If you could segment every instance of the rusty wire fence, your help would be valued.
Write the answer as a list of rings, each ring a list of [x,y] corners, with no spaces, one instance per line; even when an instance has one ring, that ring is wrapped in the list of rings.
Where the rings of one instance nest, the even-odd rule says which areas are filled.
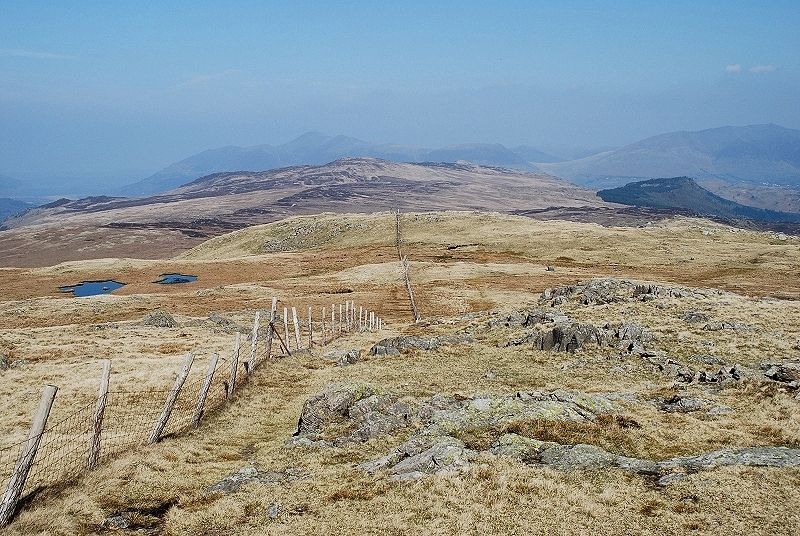
[[[266,324],[259,328],[257,315],[253,332],[247,337],[237,336],[236,348],[230,356],[217,356],[214,368],[204,368],[202,374],[197,372],[203,362],[199,361],[194,371],[180,386],[174,404],[167,402],[175,386],[166,385],[162,388],[133,390],[112,388],[91,401],[81,404],[52,423],[44,416],[46,425],[34,434],[35,422],[26,440],[0,447],[0,485],[4,485],[5,494],[0,497],[0,528],[11,520],[22,498],[31,496],[41,490],[70,483],[92,468],[105,463],[128,451],[167,437],[177,436],[198,425],[201,418],[223,407],[236,391],[247,383],[257,366],[273,357],[286,355],[301,347],[292,329],[287,337],[283,316],[274,311],[275,304]],[[349,316],[329,321],[327,338],[322,332],[322,324],[317,324],[317,344],[328,342],[356,328],[373,330],[368,326],[366,310],[362,321],[360,312],[357,321],[355,303],[345,306]],[[306,331],[304,338],[310,348],[315,331],[309,317],[305,322],[297,321],[297,331]],[[168,417],[162,430],[153,437],[154,427],[166,410],[164,405],[169,405]],[[29,465],[24,468],[26,457],[31,457]],[[384,326],[382,319],[374,326]],[[15,481],[19,488],[14,495]]]

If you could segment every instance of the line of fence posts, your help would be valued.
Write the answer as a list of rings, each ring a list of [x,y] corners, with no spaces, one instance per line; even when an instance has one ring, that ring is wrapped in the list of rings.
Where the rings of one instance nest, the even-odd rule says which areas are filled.
[[[419,311],[417,307],[413,290],[410,277],[410,265],[407,256],[402,254],[401,245],[401,227],[400,212],[398,208],[395,213],[396,217],[396,247],[399,260],[401,265],[404,281],[415,322],[419,322],[421,318]]]
[[[55,385],[46,385],[33,418],[29,432],[0,502],[0,527],[7,525],[15,514],[29,474],[34,463],[58,389]],[[111,361],[106,359],[102,363],[96,406],[89,432],[88,456],[85,467],[90,470],[98,466],[101,453],[103,420],[108,399],[111,373]],[[178,374],[160,412],[147,437],[147,442],[151,444],[160,441],[195,360],[194,354],[190,353],[185,356]],[[205,412],[205,405],[220,358],[215,352],[209,360],[192,417],[192,427],[199,427]],[[288,332],[288,310],[284,308],[284,328],[286,340],[282,339],[276,328],[277,299],[273,296],[265,344],[266,359],[271,358],[273,337],[277,337],[286,354],[290,355]],[[236,388],[242,341],[241,332],[236,332],[227,383],[225,387],[225,399],[230,401]],[[261,311],[255,311],[251,339],[250,358],[242,364],[247,375],[252,374],[258,363],[258,347],[261,324]],[[339,304],[338,334],[355,328],[355,303],[349,300],[344,304]],[[358,306],[358,329],[372,331],[383,328],[384,323],[374,312]],[[326,332],[326,307],[322,308],[320,327],[322,344],[326,345],[335,338],[336,326],[335,306],[331,305],[331,321]],[[291,307],[297,348],[300,349],[302,337],[296,307]],[[307,326],[309,348],[314,344],[312,310],[309,305]]]

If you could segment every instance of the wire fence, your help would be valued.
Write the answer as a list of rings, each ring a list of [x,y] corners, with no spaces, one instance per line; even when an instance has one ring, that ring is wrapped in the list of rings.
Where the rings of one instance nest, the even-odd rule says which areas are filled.
[[[35,421],[27,440],[0,447],[0,484],[6,483],[0,504],[0,527],[8,523],[17,509],[21,499],[47,488],[71,482],[93,467],[103,464],[128,451],[153,441],[157,422],[164,416],[171,392],[178,387],[177,397],[167,413],[168,417],[162,431],[156,435],[155,440],[179,435],[199,424],[201,418],[223,407],[236,391],[247,383],[258,364],[291,352],[292,344],[298,350],[304,340],[309,348],[316,331],[319,344],[355,330],[377,330],[385,325],[374,313],[368,322],[366,310],[356,318],[355,302],[330,307],[333,313],[326,326],[328,333],[324,334],[321,322],[315,327],[310,317],[303,323],[293,314],[291,320],[277,313],[275,301],[266,323],[259,327],[257,314],[253,331],[247,339],[238,334],[235,349],[230,356],[215,356],[214,368],[202,368],[203,374],[194,373],[183,384],[156,389],[127,390],[114,388],[75,408],[55,422],[47,422],[48,405],[40,431],[34,433]],[[190,360],[187,375],[193,364]],[[304,330],[304,338],[298,335]]]

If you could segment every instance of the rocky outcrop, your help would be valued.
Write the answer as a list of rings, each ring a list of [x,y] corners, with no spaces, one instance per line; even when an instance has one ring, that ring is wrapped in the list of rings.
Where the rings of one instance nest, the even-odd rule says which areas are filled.
[[[292,443],[300,445],[342,445],[354,442],[361,442],[377,436],[395,431],[406,426],[416,415],[416,408],[391,394],[381,392],[372,386],[364,384],[334,384],[327,387],[320,393],[308,399],[304,404]],[[334,437],[325,437],[326,428],[334,424],[343,425],[339,434]]]
[[[662,298],[701,298],[711,293],[721,294],[721,292],[712,290],[702,291],[684,287],[638,282],[627,280],[607,278],[609,279],[597,279],[585,282],[545,290],[541,295],[539,302],[543,304],[558,305],[566,300],[575,300],[582,305],[596,305],[628,301],[644,301]]]
[[[411,436],[384,455],[360,464],[359,469],[369,472],[382,472],[393,480],[408,480],[460,471],[482,454],[511,457],[527,464],[540,465],[566,471],[616,469],[654,478],[660,486],[681,480],[687,473],[728,465],[781,467],[800,466],[800,450],[783,447],[759,447],[728,449],[659,461],[624,456],[590,444],[566,444],[529,437],[508,430],[525,423],[548,421],[565,421],[590,422],[619,409],[617,400],[631,398],[621,395],[603,395],[561,390],[521,392],[505,395],[481,395],[465,396],[438,394],[420,402],[403,400],[370,386],[337,384],[328,387],[305,403],[295,436],[290,445],[340,445],[366,441],[375,437],[411,429]],[[245,483],[256,481],[272,482],[290,477],[279,473],[261,474],[251,468],[245,468],[215,484],[220,489],[236,489]],[[677,396],[655,402],[665,411],[694,411],[705,404],[701,400]],[[482,436],[496,434],[490,444],[465,443],[470,436]],[[328,427],[334,428],[339,436],[318,440]]]
[[[461,335],[428,337],[412,336],[402,336],[384,339],[375,344],[370,350],[370,355],[396,355],[402,352],[410,350],[432,350],[442,346],[449,345],[464,344],[472,342],[472,337],[467,334],[459,334]]]
[[[800,449],[781,447],[748,447],[750,448],[722,449],[700,455],[674,458],[659,463],[659,467],[663,470],[681,469],[686,471],[693,472],[727,466],[776,467],[793,467],[800,466]]]
[[[517,319],[524,316],[524,321],[518,324],[525,327],[534,326],[534,330],[521,337],[509,340],[505,346],[514,346],[529,344],[535,349],[549,351],[574,352],[588,345],[613,347],[624,352],[642,354],[648,353],[646,346],[655,339],[644,327],[632,323],[625,323],[615,326],[609,325],[598,327],[591,324],[573,321],[564,315],[544,314],[540,315],[528,312],[510,316]],[[498,325],[510,325],[507,320]]]

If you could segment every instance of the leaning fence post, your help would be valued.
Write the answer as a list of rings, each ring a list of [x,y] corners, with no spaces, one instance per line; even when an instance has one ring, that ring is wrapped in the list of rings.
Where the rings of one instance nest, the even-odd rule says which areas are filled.
[[[299,350],[301,346],[301,338],[299,325],[296,307],[292,305],[291,311],[292,309],[292,315],[296,345],[296,349]]]
[[[96,408],[94,416],[89,448],[89,455],[87,463],[89,469],[94,469],[98,464],[101,445],[101,438],[103,418],[108,396],[109,384],[111,369],[111,361],[106,358],[103,363]]]
[[[277,310],[277,297],[273,297],[271,307],[269,323],[269,327],[267,335],[266,350],[266,359],[271,359],[271,354],[275,325]]]
[[[234,350],[232,355],[230,372],[228,389],[227,390],[227,398],[230,399],[233,395],[235,389],[237,377],[241,340],[241,333],[237,331],[235,341]]]
[[[194,428],[198,428],[203,415],[205,402],[213,379],[219,357],[219,354],[214,353],[209,361],[204,381],[199,392],[198,399],[192,421]]]
[[[148,438],[149,443],[154,443],[158,442],[168,421],[181,389],[186,380],[193,362],[194,357],[190,352],[185,358],[181,369],[172,388],[169,393],[164,406]]]
[[[24,446],[15,468],[14,472],[8,482],[0,507],[0,527],[8,524],[16,511],[19,499],[23,491],[29,473],[37,452],[58,387],[47,385],[44,390],[35,414]]]
[[[248,372],[251,372],[255,369],[257,356],[257,349],[258,337],[260,325],[260,311],[256,311],[254,321],[252,333],[251,337],[252,341],[251,346],[251,352],[248,369]]]

